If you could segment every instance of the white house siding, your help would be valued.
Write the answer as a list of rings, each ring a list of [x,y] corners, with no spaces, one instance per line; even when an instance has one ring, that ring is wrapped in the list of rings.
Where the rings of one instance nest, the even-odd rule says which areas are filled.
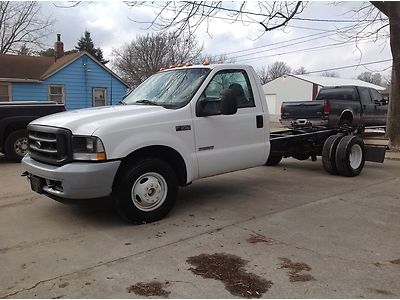
[[[312,100],[313,87],[313,83],[306,81],[290,76],[283,76],[263,85],[263,89],[269,109],[270,114],[275,115],[280,115],[280,108],[283,101],[303,101]]]

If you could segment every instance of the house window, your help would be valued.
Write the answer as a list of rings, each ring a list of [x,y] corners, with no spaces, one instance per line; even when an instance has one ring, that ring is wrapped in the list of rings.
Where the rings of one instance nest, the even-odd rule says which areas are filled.
[[[49,85],[49,91],[48,89],[49,97],[49,101],[52,101],[57,103],[64,104],[65,103],[64,86],[62,85]]]
[[[11,95],[11,84],[5,83],[0,83],[0,102],[3,101],[10,101]]]
[[[96,107],[101,106],[105,106],[106,104],[106,95],[107,89],[105,88],[93,88],[93,106]]]

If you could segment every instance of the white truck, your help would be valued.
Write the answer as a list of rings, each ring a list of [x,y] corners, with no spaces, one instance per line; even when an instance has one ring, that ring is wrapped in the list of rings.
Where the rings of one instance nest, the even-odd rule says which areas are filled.
[[[25,175],[29,178],[32,190],[60,201],[75,199],[101,198],[111,196],[119,213],[133,223],[151,222],[163,218],[172,208],[178,193],[178,187],[187,185],[197,179],[267,164],[277,164],[282,157],[297,156],[303,159],[325,153],[324,165],[329,172],[349,176],[357,176],[363,167],[366,156],[363,141],[353,136],[347,137],[346,145],[341,146],[340,140],[346,134],[337,129],[311,129],[304,140],[304,132],[299,133],[292,130],[284,131],[270,135],[270,125],[267,105],[260,82],[252,67],[244,65],[209,65],[187,66],[163,70],[153,75],[128,95],[120,105],[85,109],[59,113],[32,121],[28,126],[29,153],[22,160]],[[328,145],[324,142],[331,136],[338,137]],[[340,148],[341,156],[335,161],[336,148]],[[310,146],[306,147],[311,136],[314,140]],[[270,155],[271,145],[277,150]]]

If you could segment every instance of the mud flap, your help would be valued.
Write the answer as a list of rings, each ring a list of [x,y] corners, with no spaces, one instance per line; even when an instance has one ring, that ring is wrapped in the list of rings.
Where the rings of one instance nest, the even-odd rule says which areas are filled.
[[[368,161],[372,162],[383,163],[385,158],[386,149],[387,147],[383,145],[365,145],[365,160]]]

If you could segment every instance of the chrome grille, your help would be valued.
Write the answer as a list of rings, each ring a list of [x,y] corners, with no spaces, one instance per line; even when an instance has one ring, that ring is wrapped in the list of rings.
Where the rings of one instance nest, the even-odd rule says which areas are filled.
[[[71,131],[61,128],[43,126],[33,125],[28,125],[28,135],[29,153],[32,158],[39,161],[55,165],[62,165],[71,161],[72,156],[71,145]]]

